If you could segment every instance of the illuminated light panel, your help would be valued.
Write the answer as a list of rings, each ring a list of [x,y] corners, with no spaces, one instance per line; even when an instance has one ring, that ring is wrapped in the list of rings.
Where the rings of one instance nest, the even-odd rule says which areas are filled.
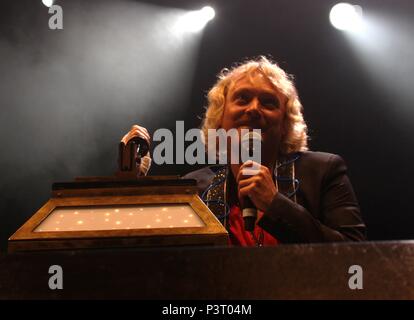
[[[161,205],[134,205],[114,207],[105,206],[83,207],[57,207],[33,232],[70,231],[86,231],[109,230],[132,229],[159,228],[198,227],[206,226],[189,205],[185,204],[181,205],[173,204],[169,205],[163,204]],[[110,211],[115,212],[116,219],[109,219]],[[55,227],[59,224],[59,228]]]

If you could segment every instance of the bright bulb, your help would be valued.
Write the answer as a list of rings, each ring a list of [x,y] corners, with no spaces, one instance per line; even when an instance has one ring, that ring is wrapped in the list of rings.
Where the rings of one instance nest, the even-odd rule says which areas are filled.
[[[179,32],[197,32],[203,29],[208,22],[213,19],[215,15],[215,11],[212,7],[206,6],[200,10],[194,11],[189,12],[182,16],[177,23],[176,28]]]
[[[45,6],[50,7],[53,5],[54,0],[42,0],[42,2]]]
[[[329,16],[331,24],[336,28],[340,30],[347,31],[360,31],[363,25],[362,8],[359,6],[352,5],[348,3],[339,3],[332,7],[331,11]]]
[[[201,12],[205,20],[207,20],[207,22],[211,20],[215,17],[215,11],[212,7],[208,6],[206,6],[201,9]]]

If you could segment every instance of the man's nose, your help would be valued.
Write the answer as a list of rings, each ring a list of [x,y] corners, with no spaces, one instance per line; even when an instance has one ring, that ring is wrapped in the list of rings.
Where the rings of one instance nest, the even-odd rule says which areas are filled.
[[[259,116],[260,112],[259,111],[260,107],[260,103],[257,98],[255,98],[250,101],[250,102],[247,109],[246,108],[246,113],[247,113],[252,116]]]

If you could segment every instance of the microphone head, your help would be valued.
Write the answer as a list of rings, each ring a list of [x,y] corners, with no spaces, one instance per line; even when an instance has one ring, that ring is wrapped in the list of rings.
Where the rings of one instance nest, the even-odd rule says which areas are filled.
[[[262,144],[261,143],[263,139],[261,134],[255,131],[249,131],[241,137],[241,148],[251,153],[255,150],[253,150],[254,145],[258,144]]]

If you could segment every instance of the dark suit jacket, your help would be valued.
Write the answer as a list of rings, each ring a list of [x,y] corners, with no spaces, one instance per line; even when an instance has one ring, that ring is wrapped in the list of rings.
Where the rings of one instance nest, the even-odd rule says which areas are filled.
[[[295,163],[295,176],[300,182],[296,195],[297,204],[279,192],[274,198],[269,208],[258,222],[258,225],[284,243],[299,243],[345,241],[361,241],[366,239],[364,223],[361,216],[359,206],[351,184],[346,174],[347,168],[342,158],[333,154],[309,151],[301,153],[300,157]],[[185,178],[196,179],[200,191],[205,190],[211,182],[217,170],[217,166],[213,167],[207,167],[187,174]]]

